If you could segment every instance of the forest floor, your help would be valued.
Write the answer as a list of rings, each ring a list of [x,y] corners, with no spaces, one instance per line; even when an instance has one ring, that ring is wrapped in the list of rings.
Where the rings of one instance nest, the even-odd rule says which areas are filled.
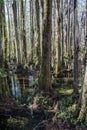
[[[75,117],[76,103],[78,100],[78,95],[77,97],[74,95],[70,94],[66,95],[62,95],[62,97],[53,97],[46,95],[45,96],[41,94],[36,94],[31,102],[31,104],[25,103],[25,102],[21,104],[22,103],[19,103],[14,100],[10,99],[5,99],[4,97],[4,101],[1,103],[0,104],[0,130],[21,130],[85,130],[87,129],[84,123],[83,125],[82,122],[78,121],[78,123],[76,118],[75,120]]]
[[[72,78],[56,78],[52,81],[53,83],[53,93],[49,93],[41,91],[36,87],[36,79],[35,81],[35,85],[32,87],[28,89],[24,89],[24,92],[21,98],[12,96],[7,94],[3,95],[0,94],[0,130],[87,130],[87,122],[83,120],[76,118],[78,117],[78,113],[80,109],[77,104],[78,104],[80,95],[80,89],[82,88],[79,88],[79,94],[74,94],[73,91]],[[37,78],[38,74],[38,72],[33,71],[29,72],[29,73]],[[22,75],[27,74],[24,72],[22,72]]]
[[[10,129],[13,130],[13,129],[15,130],[19,129],[17,130],[50,130],[78,130],[82,127],[85,128],[85,125],[80,126],[80,121],[78,125],[77,124],[77,119],[74,119],[74,113],[76,105],[76,101],[79,98],[72,95],[63,95],[63,97],[56,97],[55,99],[47,95],[37,94],[37,95],[34,96],[31,104],[24,103],[20,104],[16,102],[14,101],[16,100],[8,99],[8,100],[4,98],[4,99],[3,103],[0,103],[0,129],[3,130],[5,129],[10,130]]]

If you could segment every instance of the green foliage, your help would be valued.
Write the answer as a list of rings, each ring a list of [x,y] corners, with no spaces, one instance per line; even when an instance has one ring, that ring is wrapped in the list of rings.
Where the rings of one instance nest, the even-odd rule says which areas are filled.
[[[85,120],[84,124],[87,128],[87,120]]]
[[[79,117],[77,120],[78,123],[83,124],[87,127],[87,119],[84,117]]]
[[[34,81],[34,85],[38,85],[38,78],[35,78]]]
[[[4,72],[3,68],[0,68],[0,78],[6,77],[6,73],[5,75]]]
[[[65,53],[64,56],[65,59],[68,59],[69,57],[68,53]]]
[[[84,58],[87,59],[87,54],[85,54]]]
[[[75,124],[74,125],[77,123],[77,119],[75,118],[73,113],[68,112],[68,110],[64,110],[66,111],[60,111],[56,114],[56,118],[65,119],[71,124]]]
[[[81,51],[85,52],[86,48],[86,47],[81,45],[81,49],[80,47]]]
[[[66,111],[64,112],[61,111],[57,113],[56,116],[58,118],[62,118],[66,117],[67,113]]]
[[[74,126],[77,122],[77,120],[71,112],[68,116],[68,121],[70,124],[74,124]]]
[[[83,123],[84,122],[84,118],[83,117],[79,117],[77,120],[78,122]]]
[[[49,116],[49,112],[46,110],[44,110],[45,117],[47,118]]]
[[[73,91],[73,89],[69,89],[68,87],[68,89],[64,88],[60,88],[59,91],[59,93],[64,94],[71,94]]]
[[[14,129],[25,130],[26,126],[28,122],[28,119],[27,118],[23,118],[23,116],[20,120],[20,118],[18,119],[10,117],[7,121],[7,128],[10,130],[10,129]]]
[[[45,97],[41,95],[38,95],[34,98],[36,98],[36,102],[41,105],[47,105],[48,102],[46,97]]]
[[[69,97],[62,99],[62,106],[66,106],[67,107],[72,105],[73,103],[73,97],[69,96],[71,97]]]
[[[35,98],[33,99],[35,100],[37,104],[40,104],[38,105],[42,107],[40,108],[47,108],[48,109],[52,107],[54,102],[54,101],[51,100],[51,99],[40,94],[37,94]]]
[[[2,1],[4,0],[0,0],[0,3],[4,2]]]

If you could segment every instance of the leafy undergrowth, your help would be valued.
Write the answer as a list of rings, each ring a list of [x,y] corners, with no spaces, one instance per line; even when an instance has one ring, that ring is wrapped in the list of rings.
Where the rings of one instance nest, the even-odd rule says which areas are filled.
[[[78,130],[82,129],[80,130],[85,130],[87,129],[86,126],[87,124],[86,119],[84,122],[81,118],[81,120],[75,117],[76,108],[78,111],[80,108],[78,108],[78,109],[77,108],[78,96],[76,97],[75,95],[71,95],[68,97],[64,97],[60,99],[58,100],[60,101],[55,102],[53,105],[53,107],[50,106],[51,107],[47,107],[49,106],[48,104],[47,98],[46,100],[45,103],[46,101],[46,107],[50,109],[49,110],[47,109],[46,116],[48,112],[48,111],[53,112],[54,114],[52,118],[47,118],[47,119],[42,121],[37,124],[34,130]],[[43,99],[46,98],[45,96],[44,98],[42,98],[41,103],[43,105],[42,103],[45,101]]]
[[[77,106],[76,108],[78,102],[79,96],[71,94],[70,94],[67,96],[66,94],[61,97],[62,96],[58,95],[55,97],[50,93],[46,93],[43,92],[31,95],[30,96],[30,101],[29,99],[29,95],[27,100],[27,97],[26,100],[25,104],[21,104],[13,100],[6,102],[2,105],[0,103],[0,130],[38,130],[79,130],[81,129],[86,130],[87,128],[86,129],[87,122],[82,120],[75,117],[75,112],[77,108]],[[3,111],[4,119],[1,119],[1,110]],[[29,102],[27,101],[28,99],[29,101]],[[2,110],[1,108],[2,106]],[[79,107],[78,109],[80,109]]]
[[[77,107],[77,106],[79,99],[79,94],[73,94],[73,90],[72,79],[69,80],[65,79],[56,79],[58,80],[54,81],[57,87],[53,88],[53,93],[41,92],[41,90],[39,90],[35,91],[35,87],[30,87],[32,88],[25,87],[27,88],[23,90],[22,97],[20,98],[16,96],[15,99],[12,100],[12,96],[11,99],[6,97],[2,98],[2,102],[0,104],[0,130],[86,130],[87,122],[87,121],[82,119],[78,119],[78,116],[76,116],[76,111],[79,112],[80,108],[81,107]],[[35,81],[34,79],[34,86],[38,84],[37,77]],[[62,80],[62,84],[61,82]]]
[[[58,91],[60,92],[58,93],[65,94],[69,94],[73,93],[73,89],[71,88],[66,89],[62,88],[61,87]]]

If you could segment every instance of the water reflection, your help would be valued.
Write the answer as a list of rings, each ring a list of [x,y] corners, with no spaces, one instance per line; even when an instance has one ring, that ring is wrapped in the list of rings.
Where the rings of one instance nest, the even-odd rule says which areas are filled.
[[[11,76],[11,80],[12,90],[12,95],[15,96],[15,87],[14,83],[13,76]]]
[[[18,105],[21,104],[25,106],[26,108],[26,105],[31,105],[29,104],[33,103],[32,96],[34,91],[32,90],[34,90],[33,87],[35,84],[35,78],[34,76],[26,75],[28,76],[13,74],[9,74],[4,78],[0,79],[1,82],[0,83],[2,83],[2,85],[0,85],[0,86],[3,91],[1,91],[1,95],[2,93],[6,93],[8,90],[9,94],[9,98],[11,94],[11,98],[14,99],[12,98],[13,96],[15,100]],[[30,124],[27,124],[27,127],[24,123],[24,127],[22,123],[22,128],[24,129],[33,130],[33,128],[39,121],[35,119],[32,118],[30,121],[30,116],[29,118],[30,122],[27,122]],[[19,128],[19,124],[18,126],[15,126],[18,124],[16,123],[13,127],[13,124],[16,121],[14,120],[13,119],[12,117],[12,122],[13,120],[12,125],[11,127],[11,123],[8,123],[7,120],[5,124],[5,121],[3,120],[4,123],[2,124],[0,124],[0,126],[4,124],[5,125],[6,123],[6,126],[4,126],[8,128],[7,129],[12,127],[14,129],[16,128],[14,127],[17,127]],[[30,111],[31,109],[31,114],[33,118],[33,112],[31,108]],[[23,124],[23,119],[20,118],[20,122],[21,121],[21,119]],[[13,99],[12,101],[14,101]],[[17,120],[19,120],[18,118]],[[6,101],[7,103],[7,100]],[[11,118],[10,119],[11,121]]]
[[[12,76],[11,77],[11,83],[12,91],[12,95],[16,97],[21,97],[21,93],[20,84],[18,80],[16,75]]]
[[[29,76],[15,75],[11,75],[10,77],[11,83],[10,88],[11,86],[11,90],[12,96],[14,96],[16,98],[22,98],[26,90],[28,91],[30,90],[28,89],[34,85],[34,80],[33,76]]]
[[[29,87],[32,87],[34,84],[34,80],[33,76],[29,76]]]

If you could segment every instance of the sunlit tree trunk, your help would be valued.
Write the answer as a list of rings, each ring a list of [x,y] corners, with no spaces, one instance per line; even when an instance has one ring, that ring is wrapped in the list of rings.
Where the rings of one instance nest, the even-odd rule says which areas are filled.
[[[61,52],[62,56],[62,60],[61,58],[62,62],[62,67],[64,67],[64,28],[63,30],[64,26],[64,17],[63,13],[64,7],[63,8],[64,4],[63,6],[63,0],[61,0],[61,10],[62,8],[61,17],[61,25],[62,31],[61,29],[62,33],[61,31],[62,37],[62,46],[61,47],[62,51],[61,49],[62,54]]]
[[[17,17],[17,7],[16,0],[13,0],[13,6],[12,4],[13,9],[14,21],[15,31],[15,35],[17,47],[18,59],[17,60],[19,64],[21,61],[20,50],[19,41],[18,34],[18,30]]]
[[[41,54],[40,41],[40,13],[39,0],[35,0],[35,41],[36,53],[36,57],[37,61],[36,62],[36,66],[40,67],[38,66],[40,66],[41,58]]]
[[[9,43],[8,48],[9,55],[8,59],[9,57],[9,63],[10,61],[11,57],[10,59],[11,55],[11,28],[10,24],[11,26],[11,21],[9,8],[9,2],[7,2],[7,8],[8,20],[8,33],[9,31],[8,36],[8,45]]]
[[[41,75],[41,88],[45,91],[49,91],[51,88],[51,73],[50,69],[51,57],[51,32],[52,24],[51,26],[52,22],[51,24],[52,20],[52,0],[44,0],[44,9],[43,22],[43,26],[42,41],[42,60]]]
[[[55,68],[56,66],[55,71],[56,75],[57,74],[59,70],[61,65],[61,60],[60,62],[61,56],[61,52],[60,39],[60,19],[59,12],[60,4],[60,0],[56,0],[55,2],[56,6],[55,4],[56,8],[56,18],[55,29],[56,33],[55,31],[55,37],[56,47],[55,45],[56,53],[56,63]]]
[[[43,10],[44,5],[44,1],[43,0],[39,0],[40,10],[40,40],[41,52],[41,57],[42,55],[42,32],[43,28],[42,23],[43,25],[43,20],[44,8]]]
[[[2,25],[3,39],[3,57],[5,58],[5,62],[7,58],[7,34],[6,25],[5,12],[5,6],[3,1],[2,4]]]
[[[87,119],[87,56],[86,58],[86,66],[85,73],[83,86],[82,91],[82,97],[81,104],[81,108],[79,116],[79,118],[83,118]],[[87,0],[86,1],[86,51],[87,49]],[[86,54],[87,55],[87,51]]]
[[[57,5],[57,17],[56,21],[57,27],[57,44],[56,42],[57,46],[56,51],[57,52],[56,55],[57,63],[56,70],[57,68],[56,75],[60,69],[61,65],[61,52],[60,39],[60,16],[59,12],[60,6],[60,0],[58,0],[56,1]]]

